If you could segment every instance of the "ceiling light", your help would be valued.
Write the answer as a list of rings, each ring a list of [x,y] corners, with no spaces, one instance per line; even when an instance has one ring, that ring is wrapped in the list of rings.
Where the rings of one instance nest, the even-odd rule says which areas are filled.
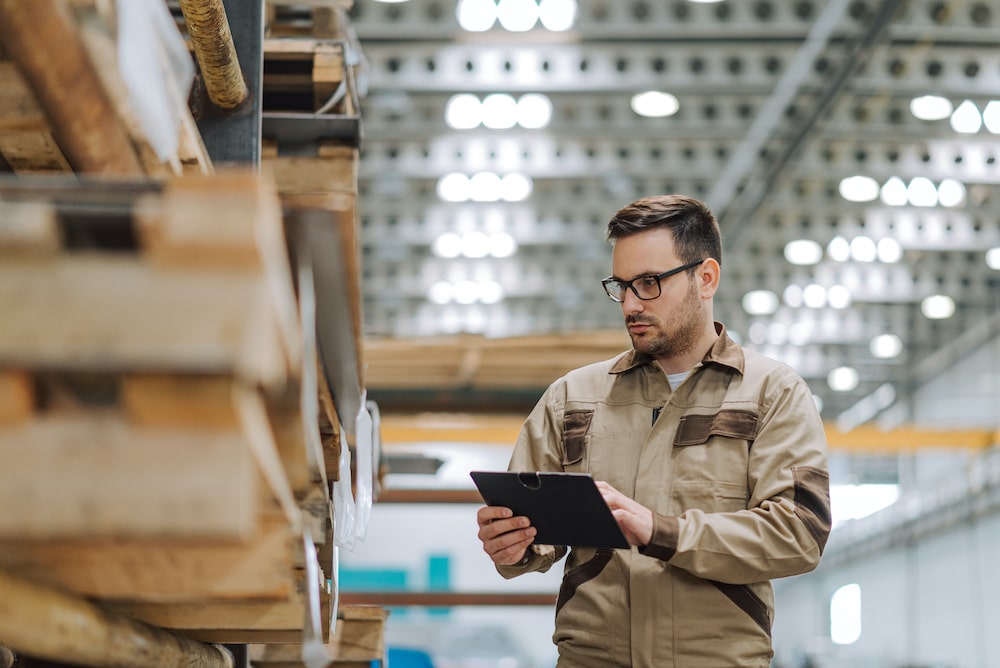
[[[768,343],[772,345],[783,345],[787,339],[787,327],[782,322],[773,322],[768,325],[767,336]]]
[[[953,299],[945,295],[932,295],[923,299],[921,303],[921,310],[924,316],[930,319],[946,319],[952,316],[955,310],[955,304]]]
[[[489,253],[494,257],[500,258],[513,256],[517,249],[517,243],[513,236],[504,232],[489,234]]]
[[[472,32],[482,32],[490,29],[493,25],[497,18],[497,6],[493,0],[459,0],[456,10],[457,21],[462,29]]]
[[[798,322],[791,325],[788,329],[788,341],[795,345],[802,346],[808,343],[812,334],[812,327],[808,323]]]
[[[893,176],[888,179],[882,187],[880,191],[880,197],[883,203],[889,206],[905,206],[908,200],[907,195],[907,187],[903,180],[897,176]]]
[[[479,202],[493,202],[500,200],[501,183],[501,179],[496,173],[490,172],[480,172],[469,178],[469,199]]]
[[[577,0],[542,0],[539,4],[539,19],[545,29],[555,32],[568,31],[574,24],[577,11]]]
[[[508,129],[514,126],[517,121],[517,103],[511,95],[503,93],[495,93],[486,96],[483,100],[481,112],[483,125],[491,129]]]
[[[937,195],[939,204],[945,207],[954,207],[963,203],[966,195],[966,188],[960,181],[951,178],[947,178],[942,180],[938,187]]]
[[[879,195],[879,187],[877,182],[871,177],[860,175],[856,175],[842,179],[839,185],[839,191],[842,197],[847,200],[853,202],[867,202],[876,199]]]
[[[768,330],[767,325],[759,321],[751,324],[748,330],[748,336],[752,344],[761,345],[766,342]]]
[[[754,290],[746,293],[742,300],[742,305],[745,311],[750,315],[772,315],[777,309],[779,304],[777,295],[773,292],[769,290]]]
[[[915,206],[928,207],[935,206],[938,202],[938,194],[937,189],[932,181],[926,177],[914,177],[907,188],[907,196],[910,203]]]
[[[850,259],[851,250],[850,243],[844,237],[837,235],[829,243],[827,247],[827,254],[833,261],[844,262]]]
[[[453,297],[453,291],[451,283],[444,281],[436,281],[430,288],[428,292],[428,298],[431,302],[442,305],[450,302]]]
[[[490,246],[490,240],[489,236],[482,232],[470,232],[461,238],[461,254],[470,258],[482,258],[489,254]]]
[[[913,98],[910,103],[910,111],[917,119],[929,121],[940,120],[947,118],[951,115],[953,108],[951,101],[946,98],[935,95],[925,95],[919,97]]]
[[[679,109],[679,102],[676,96],[669,93],[658,91],[647,91],[633,96],[631,100],[631,108],[636,114],[646,117],[668,117],[674,115]]]
[[[810,308],[822,308],[826,303],[826,291],[823,286],[814,283],[805,287],[803,291],[803,303]]]
[[[902,248],[898,241],[892,238],[887,237],[880,240],[877,244],[877,255],[879,260],[884,263],[897,263],[902,257]]]
[[[469,94],[458,94],[451,97],[446,104],[445,115],[445,120],[449,127],[462,130],[476,128],[482,121],[482,104],[476,95]]]
[[[859,373],[855,368],[847,366],[840,366],[830,371],[827,377],[828,386],[835,391],[842,392],[848,392],[853,390],[859,385]]]
[[[784,256],[789,263],[797,265],[814,265],[821,261],[823,254],[823,249],[816,241],[805,239],[790,241],[784,248]]]
[[[1000,247],[995,247],[987,250],[985,257],[986,263],[988,267],[994,270],[1000,270]]]
[[[850,252],[854,260],[867,263],[874,262],[877,256],[877,247],[875,243],[871,238],[862,235],[854,238],[850,243]]]
[[[982,114],[983,121],[989,132],[996,134],[1000,134],[1000,100],[991,100],[986,106]]]
[[[527,199],[531,194],[533,187],[533,183],[530,177],[520,173],[510,173],[503,177],[500,184],[500,199],[509,202],[518,202]]]
[[[888,333],[876,336],[870,342],[870,350],[873,356],[880,359],[891,359],[896,357],[902,352],[902,340],[895,334]]]
[[[462,240],[458,234],[449,232],[440,235],[434,241],[432,245],[432,252],[439,257],[446,258],[453,258],[457,257],[461,254]]]
[[[504,296],[504,292],[502,286],[496,281],[488,280],[482,282],[479,287],[479,300],[485,304],[494,304],[503,300]]]
[[[952,114],[950,120],[950,124],[953,130],[959,133],[970,134],[978,132],[981,128],[983,119],[976,105],[970,100],[965,100]]]
[[[550,123],[552,112],[552,104],[548,97],[542,94],[531,93],[520,96],[516,104],[516,122],[523,127],[529,129],[537,129],[546,127]]]
[[[468,280],[462,280],[454,284],[453,289],[454,300],[458,303],[463,304],[471,304],[479,299],[480,291],[478,283]]]
[[[783,290],[783,300],[785,304],[793,308],[799,308],[803,303],[803,291],[800,285],[794,284],[790,284]]]
[[[513,32],[524,32],[532,29],[539,18],[539,7],[534,0],[500,0],[497,6],[497,14],[500,24],[507,30]]]
[[[852,298],[849,289],[842,285],[835,285],[830,287],[827,293],[827,301],[830,307],[837,309],[842,309],[846,308],[851,304]]]
[[[470,185],[468,177],[460,173],[454,172],[445,175],[439,179],[436,190],[440,200],[451,202],[459,202],[469,199]]]

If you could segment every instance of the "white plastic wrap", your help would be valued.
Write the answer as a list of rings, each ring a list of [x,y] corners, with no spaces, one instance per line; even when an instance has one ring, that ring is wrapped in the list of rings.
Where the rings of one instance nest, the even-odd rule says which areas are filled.
[[[334,538],[335,544],[353,551],[356,519],[354,498],[352,493],[351,458],[350,449],[345,442],[340,449],[340,456],[338,469],[339,475],[333,486],[334,524]],[[341,426],[341,434],[345,433],[345,429]]]
[[[349,448],[342,446],[339,470],[340,478],[334,485],[334,538],[336,544],[350,550],[365,537],[370,516],[373,499],[374,475],[374,443],[375,439],[372,415],[367,411],[365,398],[362,397],[360,410],[355,421],[355,468],[354,491],[352,495],[351,457]]]
[[[123,82],[129,94],[130,105],[147,140],[160,160],[166,162],[177,159],[182,108],[186,108],[188,94],[194,75],[194,66],[190,55],[165,3],[161,0],[119,0],[117,4],[118,62]]]
[[[319,568],[317,556],[313,541],[307,528],[304,533],[303,539],[306,565],[306,584],[307,604],[304,623],[301,657],[306,668],[326,668],[331,662],[332,658],[322,638],[321,619],[321,606]]]

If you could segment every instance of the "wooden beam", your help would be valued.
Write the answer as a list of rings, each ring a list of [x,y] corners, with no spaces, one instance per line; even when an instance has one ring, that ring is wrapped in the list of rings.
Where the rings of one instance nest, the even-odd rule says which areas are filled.
[[[189,668],[234,668],[233,656],[221,648],[201,643],[181,635],[149,626],[126,616],[110,613],[89,602],[57,590],[27,582],[0,571],[0,638],[15,651],[36,657],[56,661],[71,660],[78,665],[114,668],[131,668],[135,666],[185,666]]]
[[[20,0],[0,0],[0,38],[8,55],[16,64],[52,125],[53,133],[73,168],[78,172],[118,175],[141,175],[144,171],[136,152],[90,59],[67,4],[61,0],[34,0],[28,4]]]
[[[179,602],[240,599],[285,600],[294,592],[294,538],[287,527],[277,523],[267,522],[244,542],[155,540],[71,541],[4,541],[4,548],[0,556],[0,567],[16,575],[46,582],[88,597],[138,601]]]
[[[256,528],[257,482],[254,460],[240,432],[209,432],[179,429],[137,430],[119,418],[100,415],[93,417],[71,416],[31,420],[0,429],[0,534],[4,540],[109,536],[209,537],[217,540],[246,538]]]
[[[380,504],[386,503],[425,504],[473,504],[484,505],[483,499],[476,489],[400,489],[386,488],[381,491],[376,502]]]

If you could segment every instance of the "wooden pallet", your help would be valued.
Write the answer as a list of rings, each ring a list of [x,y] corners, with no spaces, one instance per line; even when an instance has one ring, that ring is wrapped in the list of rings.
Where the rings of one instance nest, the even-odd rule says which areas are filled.
[[[330,657],[330,668],[369,668],[373,665],[386,666],[385,625],[389,612],[380,606],[364,605],[346,605],[339,608],[335,631],[325,648]],[[302,645],[289,644],[285,645],[253,645],[250,649],[251,665],[257,668],[303,668],[306,664],[302,661]]]
[[[300,0],[292,2],[287,0],[268,0],[265,4],[265,36],[270,37],[301,37],[332,38],[343,37],[345,33],[344,15],[353,5],[353,0]]]
[[[358,113],[352,106],[352,98],[343,94],[335,104],[328,104],[345,80],[344,42],[336,40],[319,40],[311,39],[265,39],[263,45],[263,79],[262,102],[264,112],[305,112],[312,113],[324,108],[324,113],[339,114]]]

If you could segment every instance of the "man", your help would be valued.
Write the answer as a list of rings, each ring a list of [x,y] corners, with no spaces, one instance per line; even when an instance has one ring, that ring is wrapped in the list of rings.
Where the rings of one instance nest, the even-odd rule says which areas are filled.
[[[574,370],[551,385],[524,424],[510,462],[510,470],[590,472],[632,548],[627,550],[576,548],[570,552],[556,606],[555,633],[560,668],[769,667],[773,653],[770,634],[774,611],[771,579],[810,571],[817,566],[830,529],[828,471],[823,427],[810,392],[803,380],[789,367],[739,347],[713,319],[713,299],[720,281],[721,244],[718,224],[704,203],[681,195],[641,199],[616,212],[607,229],[613,245],[613,275],[602,282],[610,298],[620,304],[634,349],[613,359]],[[486,506],[478,511],[479,539],[505,578],[531,571],[545,571],[566,554],[565,546],[533,545],[534,530],[526,517],[514,517],[508,508]]]

